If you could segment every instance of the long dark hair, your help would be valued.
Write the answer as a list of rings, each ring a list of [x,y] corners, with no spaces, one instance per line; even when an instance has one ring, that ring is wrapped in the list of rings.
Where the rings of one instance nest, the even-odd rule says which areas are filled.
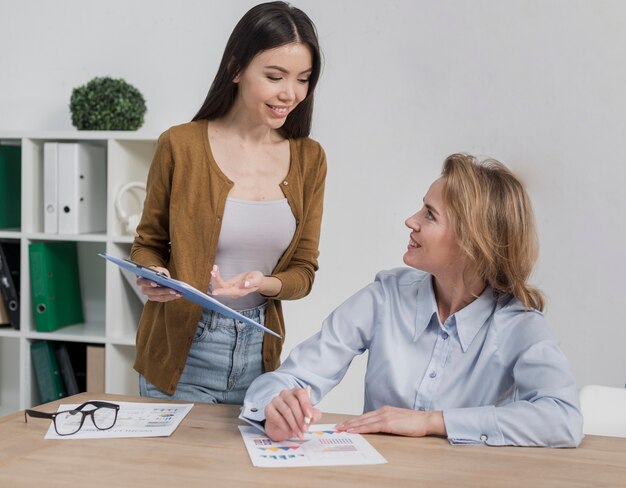
[[[277,1],[257,5],[248,11],[236,25],[227,43],[218,71],[202,106],[193,120],[214,120],[227,114],[233,105],[237,94],[238,86],[233,80],[237,74],[244,70],[255,56],[260,52],[298,41],[308,46],[311,52],[312,63],[307,96],[288,116],[284,124],[278,131],[286,138],[295,138],[308,136],[311,128],[314,92],[321,70],[321,55],[315,26],[304,12],[282,1]]]

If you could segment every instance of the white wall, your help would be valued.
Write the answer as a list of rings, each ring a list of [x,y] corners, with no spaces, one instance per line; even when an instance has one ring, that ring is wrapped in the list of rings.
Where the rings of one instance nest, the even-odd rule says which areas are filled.
[[[495,157],[512,167],[527,183],[538,218],[542,255],[534,280],[548,295],[547,316],[573,366],[578,382],[623,386],[626,381],[626,321],[621,310],[625,294],[626,202],[622,188],[626,182],[624,149],[626,138],[626,3],[619,1],[524,0],[342,1],[300,0],[296,2],[316,22],[327,61],[318,92],[313,136],[327,148],[329,164],[319,272],[313,292],[304,300],[286,304],[288,332],[286,350],[317,330],[326,313],[372,279],[378,269],[399,266],[408,237],[402,221],[415,210],[446,155],[459,151]],[[190,119],[203,101],[231,29],[254,1],[219,1],[109,0],[105,2],[0,0],[0,130],[29,129],[72,129],[68,109],[70,90],[96,76],[123,77],[145,94],[149,108],[144,128],[156,132]],[[362,405],[363,357],[343,383],[321,406],[332,411],[359,412]]]

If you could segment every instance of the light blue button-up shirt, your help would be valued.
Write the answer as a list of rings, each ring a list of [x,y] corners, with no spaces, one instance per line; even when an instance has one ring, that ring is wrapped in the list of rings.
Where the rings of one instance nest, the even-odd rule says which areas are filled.
[[[470,444],[570,447],[578,446],[582,438],[582,421],[576,385],[567,361],[541,312],[526,310],[516,298],[496,299],[489,287],[474,301],[451,316],[442,325],[439,320],[431,275],[411,268],[399,268],[378,273],[376,280],[346,301],[325,320],[321,331],[295,348],[277,371],[260,376],[249,386],[240,417],[253,423],[264,421],[264,408],[281,390],[310,385],[312,402],[316,403],[341,380],[354,357],[369,350],[365,384],[364,412],[368,412],[387,405],[418,410],[442,410],[449,441],[453,443]]]

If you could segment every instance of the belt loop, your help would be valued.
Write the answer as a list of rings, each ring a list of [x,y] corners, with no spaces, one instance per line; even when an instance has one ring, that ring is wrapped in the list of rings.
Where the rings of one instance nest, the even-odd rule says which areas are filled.
[[[217,326],[218,316],[219,314],[211,310],[210,312],[209,310],[209,320],[207,321],[209,326],[209,330],[213,331],[214,330],[215,330]]]
[[[265,303],[259,307],[259,323],[263,325],[265,325],[265,321],[267,304]]]

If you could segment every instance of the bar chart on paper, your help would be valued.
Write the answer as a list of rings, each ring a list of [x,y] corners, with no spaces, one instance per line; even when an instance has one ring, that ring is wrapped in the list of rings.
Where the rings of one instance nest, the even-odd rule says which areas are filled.
[[[256,428],[249,426],[240,426],[239,428],[253,465],[259,467],[296,467],[319,466],[377,464],[383,464],[387,462],[382,455],[371,446],[362,435],[336,431],[333,424],[312,424],[303,439],[290,439],[280,442],[274,442]]]

